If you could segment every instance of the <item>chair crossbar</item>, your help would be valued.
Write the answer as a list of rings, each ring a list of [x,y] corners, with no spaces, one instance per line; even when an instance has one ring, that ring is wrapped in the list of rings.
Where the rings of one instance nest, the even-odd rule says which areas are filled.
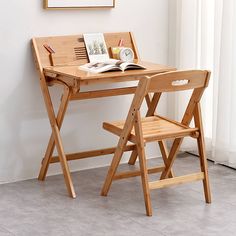
[[[129,171],[117,173],[113,178],[113,180],[118,180],[126,178],[135,177],[136,177],[141,175],[141,171],[140,170],[137,170],[133,171]],[[153,167],[148,169],[147,168],[148,174],[152,174],[156,173],[161,172],[165,169],[165,166],[161,166],[157,167]]]
[[[172,178],[166,179],[150,182],[149,181],[149,186],[150,190],[167,187],[175,185],[183,184],[185,183],[192,182],[196,181],[203,180],[205,175],[204,176],[204,172],[201,172],[197,173],[186,175],[176,177]]]

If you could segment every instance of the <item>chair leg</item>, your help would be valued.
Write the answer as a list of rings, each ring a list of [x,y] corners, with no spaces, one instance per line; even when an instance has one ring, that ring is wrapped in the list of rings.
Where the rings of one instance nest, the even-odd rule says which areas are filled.
[[[168,177],[171,172],[171,169],[174,163],[176,156],[177,153],[183,140],[183,138],[176,138],[173,143],[167,160],[166,161],[167,164],[165,170],[163,171],[161,175],[161,179],[164,179]]]
[[[127,141],[124,141],[121,137],[120,140],[115,152],[114,155],[113,159],[108,171],[103,187],[101,193],[102,196],[107,196],[109,189],[110,189],[113,178],[117,170],[118,166],[120,162],[124,151],[124,147],[126,146]]]
[[[200,159],[201,171],[204,172],[204,176],[203,183],[205,199],[206,203],[211,203],[211,196],[209,180],[208,173],[207,160],[205,152],[205,148],[204,141],[203,137],[200,134],[200,136],[197,140],[198,144],[198,148]]]
[[[129,165],[134,165],[137,159],[138,153],[137,155],[137,150],[136,149],[132,151],[130,158],[128,162]]]
[[[211,196],[209,180],[208,173],[207,161],[205,148],[205,144],[204,137],[202,120],[201,115],[201,110],[199,102],[196,106],[194,113],[194,117],[195,125],[200,128],[200,133],[198,139],[197,138],[198,148],[200,159],[201,171],[204,172],[204,176],[203,183],[205,199],[206,203],[211,203]]]
[[[150,116],[154,115],[155,111],[156,108],[161,96],[161,93],[155,93],[151,99],[150,94],[147,94],[145,97],[146,102],[148,109],[147,114],[146,112],[146,117],[149,116]],[[131,154],[130,158],[128,162],[129,165],[134,165],[137,159],[137,150],[133,150]]]
[[[145,155],[143,148],[142,147],[139,151],[139,156],[138,154],[139,159],[139,163],[140,167],[141,175],[142,184],[144,197],[146,210],[146,215],[148,216],[152,216],[152,209],[150,196],[150,192],[148,180],[148,174]]]
[[[164,141],[158,141],[159,146],[162,156],[165,166],[169,165],[168,164],[168,152]],[[173,178],[174,177],[173,170],[171,170],[168,176],[169,178]],[[160,179],[162,179],[161,177]]]
[[[135,130],[135,134],[137,141],[136,140],[137,149],[139,160],[141,175],[142,184],[144,197],[146,210],[146,215],[148,216],[152,216],[152,209],[150,196],[150,192],[148,180],[148,174],[146,160],[144,146],[143,136],[142,132],[141,121],[140,112],[137,112],[137,116],[135,120],[135,126],[134,124]]]
[[[165,144],[164,141],[158,141],[159,146],[162,156],[165,166],[169,165],[168,164],[168,152]],[[138,153],[137,155],[137,151],[135,148],[132,153],[130,158],[128,164],[133,165],[134,165],[137,159]],[[173,170],[170,170],[170,172],[168,176],[169,178],[173,178],[174,177]],[[160,178],[163,179],[163,178],[164,177]]]
[[[141,79],[138,86],[139,87],[138,92],[135,93],[132,103],[130,107],[128,115],[125,122],[124,127],[120,135],[120,138],[113,158],[112,163],[110,167],[104,184],[101,193],[101,195],[106,196],[108,192],[112,182],[112,180],[119,164],[126,145],[128,141],[128,139],[134,124],[134,120],[135,116],[141,105],[144,98],[144,93],[145,95],[149,84],[149,81]]]

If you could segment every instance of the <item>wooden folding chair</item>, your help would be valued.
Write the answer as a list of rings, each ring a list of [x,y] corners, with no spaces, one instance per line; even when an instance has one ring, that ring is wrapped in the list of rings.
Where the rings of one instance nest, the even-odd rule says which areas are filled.
[[[211,197],[208,177],[207,162],[205,151],[203,130],[200,106],[200,100],[205,89],[208,85],[211,72],[199,70],[193,70],[191,71],[181,71],[165,73],[145,78],[140,81],[135,94],[127,117],[125,121],[107,123],[103,123],[104,129],[120,137],[117,147],[104,184],[102,190],[101,195],[106,196],[113,180],[121,179],[126,177],[137,176],[137,170],[134,174],[125,172],[116,174],[116,172],[126,145],[128,141],[135,144],[139,160],[141,178],[146,208],[146,214],[151,217],[152,211],[150,196],[150,190],[193,181],[202,180],[204,189],[206,203],[211,203]],[[153,98],[156,98],[156,105],[162,93],[167,92],[181,91],[184,90],[193,90],[191,97],[181,122],[180,122],[156,115],[152,115],[141,119],[140,110],[141,105],[147,93],[154,93]],[[171,175],[171,169],[175,160],[176,156],[184,137],[189,136],[197,139],[198,148],[200,159],[201,172],[175,177]],[[148,174],[153,172],[147,168],[145,152],[145,144],[148,142],[158,141],[161,147],[165,139],[175,139],[168,155],[166,149],[162,147],[162,153],[164,157],[165,166],[163,170],[159,181],[148,182]],[[195,127],[189,126],[193,117],[194,119]],[[131,163],[134,163],[136,155],[133,155]],[[156,106],[151,109],[154,113]]]

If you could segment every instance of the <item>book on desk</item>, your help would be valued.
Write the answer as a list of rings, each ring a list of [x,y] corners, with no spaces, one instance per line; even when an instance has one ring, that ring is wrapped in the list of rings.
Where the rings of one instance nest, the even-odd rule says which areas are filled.
[[[124,62],[120,60],[112,59],[110,59],[110,60],[102,62],[98,62],[90,63],[85,64],[79,67],[82,71],[83,70],[94,73],[100,73],[112,71],[123,71],[131,69],[147,69],[144,66],[133,62]]]

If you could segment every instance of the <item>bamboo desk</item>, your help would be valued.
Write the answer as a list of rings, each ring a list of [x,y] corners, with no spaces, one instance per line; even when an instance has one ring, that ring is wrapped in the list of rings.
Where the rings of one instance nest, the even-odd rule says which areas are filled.
[[[134,49],[136,62],[145,66],[148,69],[142,70],[130,70],[123,72],[110,72],[95,74],[79,70],[78,64],[64,62],[63,65],[50,66],[48,57],[41,44],[49,41],[54,42],[53,48],[57,50],[62,47],[61,42],[66,49],[66,41],[71,46],[71,40],[75,39],[78,44],[78,36],[62,36],[50,38],[35,38],[32,40],[36,66],[38,70],[40,79],[40,84],[44,99],[48,115],[52,130],[52,132],[42,164],[38,179],[43,181],[46,177],[47,171],[50,163],[60,162],[68,192],[70,197],[75,198],[76,196],[67,161],[75,160],[92,157],[110,154],[114,153],[116,147],[70,154],[65,154],[60,131],[69,101],[76,100],[80,100],[97,98],[130,94],[134,93],[136,89],[136,86],[130,87],[123,87],[112,89],[108,89],[93,91],[80,92],[80,87],[93,84],[105,84],[139,80],[144,76],[148,76],[164,72],[175,70],[176,68],[140,61],[139,58],[132,34],[128,32],[129,33],[113,33],[105,34],[105,39],[107,44],[112,43],[115,47],[121,37],[124,38],[126,43]],[[60,85],[63,87],[61,102],[57,115],[55,113],[49,90],[49,86]],[[148,108],[152,107],[152,102],[155,102],[147,95],[146,100]],[[135,145],[128,145],[125,149],[125,151],[135,151]],[[52,156],[55,146],[59,156]],[[87,62],[81,59],[80,64]]]

